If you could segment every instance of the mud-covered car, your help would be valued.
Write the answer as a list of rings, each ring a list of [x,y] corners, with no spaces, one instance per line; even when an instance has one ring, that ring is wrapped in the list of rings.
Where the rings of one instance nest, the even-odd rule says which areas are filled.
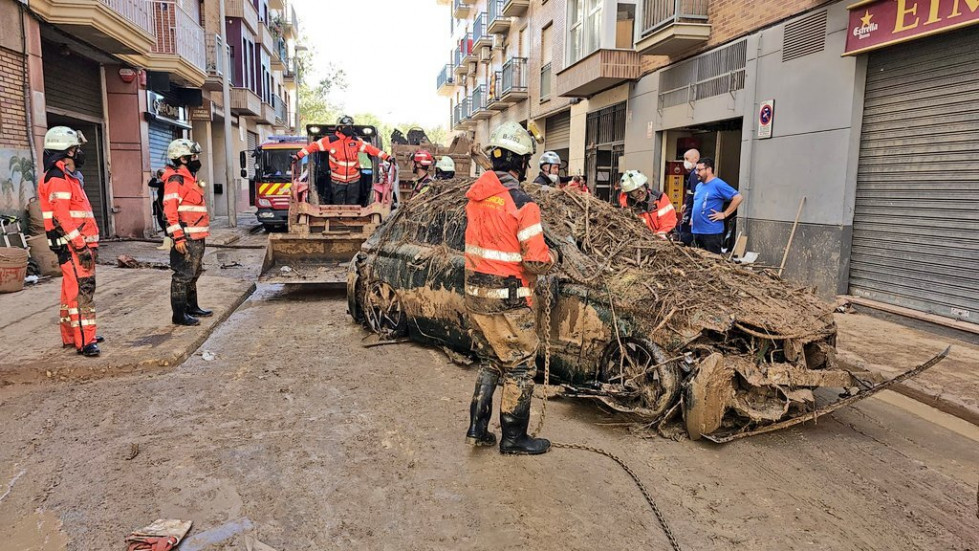
[[[637,218],[600,200],[572,191],[546,191],[530,185],[527,189],[541,207],[545,237],[550,247],[560,252],[559,264],[536,288],[542,346],[538,354],[539,368],[549,355],[551,383],[560,383],[564,394],[598,400],[616,410],[661,427],[669,420],[683,421],[690,438],[706,437],[718,441],[773,428],[780,422],[815,415],[815,388],[870,389],[878,382],[871,374],[838,368],[835,357],[836,330],[832,306],[818,299],[810,289],[740,266],[718,256],[657,239]],[[438,183],[429,193],[405,204],[373,234],[350,264],[346,292],[352,317],[388,337],[404,336],[472,355],[471,325],[463,302],[464,274],[465,193],[472,181]]]

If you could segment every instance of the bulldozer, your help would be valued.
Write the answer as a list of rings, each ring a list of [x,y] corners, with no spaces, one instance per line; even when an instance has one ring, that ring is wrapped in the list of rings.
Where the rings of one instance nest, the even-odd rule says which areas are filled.
[[[331,288],[343,288],[346,284],[348,263],[360,249],[362,244],[392,211],[393,194],[375,194],[375,185],[382,179],[381,160],[361,152],[361,177],[358,185],[361,194],[357,205],[333,205],[328,152],[316,152],[294,162],[291,173],[292,177],[286,233],[270,233],[260,282],[291,284],[315,284]],[[355,133],[358,138],[380,149],[384,146],[375,126],[355,125]],[[336,125],[309,124],[306,128],[309,143],[335,134]]]
[[[471,162],[470,152],[471,144],[469,138],[464,134],[456,135],[449,146],[432,144],[422,128],[410,128],[406,135],[396,128],[391,134],[391,147],[392,155],[396,158],[401,176],[400,193],[402,197],[410,197],[413,184],[413,156],[418,150],[427,149],[437,160],[444,156],[449,156],[455,163],[457,175],[465,176],[470,174]]]

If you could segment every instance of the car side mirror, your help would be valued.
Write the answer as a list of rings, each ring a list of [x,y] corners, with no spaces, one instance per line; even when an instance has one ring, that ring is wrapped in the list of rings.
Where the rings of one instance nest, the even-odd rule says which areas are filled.
[[[245,151],[241,151],[239,157],[240,164],[240,168],[244,171],[246,169],[247,163],[247,158],[246,153]],[[244,173],[243,176],[245,175]]]
[[[242,168],[240,172],[240,176],[243,178],[247,178],[248,177],[248,173],[247,169],[243,168]]]

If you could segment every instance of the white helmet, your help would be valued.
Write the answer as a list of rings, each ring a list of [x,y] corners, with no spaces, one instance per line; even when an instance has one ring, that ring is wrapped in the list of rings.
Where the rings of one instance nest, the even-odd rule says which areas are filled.
[[[524,156],[533,155],[536,151],[536,143],[527,130],[522,127],[519,123],[512,121],[507,121],[496,128],[491,134],[487,148],[487,152],[491,152],[496,149],[501,149],[509,151],[519,156]]]
[[[81,132],[64,126],[56,126],[49,129],[46,133],[44,139],[44,149],[51,151],[64,151],[72,147],[84,145],[86,140]]]
[[[555,165],[561,165],[561,160],[558,154],[552,151],[545,151],[541,156],[539,162],[539,166],[542,166],[546,164]]]
[[[629,193],[641,187],[646,185],[648,181],[647,177],[637,170],[628,170],[622,175],[621,179],[620,188],[623,193]]]
[[[175,139],[169,145],[167,151],[167,159],[174,160],[186,156],[190,156],[201,153],[201,147],[197,142],[187,139]]]
[[[443,156],[436,165],[436,168],[444,172],[455,172],[455,165],[454,161],[451,157],[447,156]]]

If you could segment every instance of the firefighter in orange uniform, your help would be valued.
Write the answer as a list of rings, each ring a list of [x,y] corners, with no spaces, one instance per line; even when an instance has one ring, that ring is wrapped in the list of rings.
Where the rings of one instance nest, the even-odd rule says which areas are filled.
[[[622,208],[632,208],[637,214],[656,235],[665,240],[668,234],[673,231],[677,224],[677,217],[675,208],[667,195],[659,190],[651,191],[648,185],[648,180],[641,172],[634,170],[629,170],[621,177],[619,203]]]
[[[413,185],[413,197],[426,193],[429,189],[433,181],[430,172],[431,168],[434,163],[434,157],[428,150],[420,149],[413,154],[412,159],[415,178]]]
[[[503,384],[500,418],[502,433],[500,452],[504,454],[536,455],[549,451],[550,441],[527,435],[536,369],[536,355],[539,345],[532,302],[533,288],[538,274],[546,273],[558,259],[545,243],[538,204],[520,188],[536,146],[528,132],[515,122],[505,122],[490,137],[488,150],[494,170],[483,174],[468,191],[465,261],[465,301],[473,328],[473,336],[481,366],[470,408],[470,424],[466,441],[475,446],[490,446],[496,444],[496,436],[487,429],[492,412],[492,397],[501,375]]]
[[[63,277],[61,295],[60,324],[63,347],[73,346],[79,354],[91,357],[101,354],[98,345],[103,339],[96,335],[96,316],[94,304],[94,293],[96,288],[95,269],[99,238],[98,227],[89,201],[84,191],[80,169],[86,160],[82,146],[87,142],[81,133],[62,125],[48,129],[44,139],[44,174],[42,182],[37,189],[49,247],[57,254]]]
[[[169,254],[172,274],[171,292],[172,322],[177,325],[191,326],[200,324],[198,317],[212,316],[212,311],[201,308],[198,301],[197,283],[202,271],[202,261],[205,250],[205,239],[209,234],[209,217],[205,202],[204,183],[195,176],[201,167],[199,156],[201,149],[198,143],[187,139],[178,139],[171,142],[167,154],[170,161],[164,173],[164,197],[163,202],[167,223],[167,232],[175,242]]]
[[[328,152],[334,203],[340,205],[358,205],[360,193],[361,166],[359,158],[360,152],[373,156],[380,157],[382,161],[391,158],[388,154],[355,137],[354,120],[348,116],[342,116],[338,121],[334,137],[326,136],[308,145],[297,153],[295,157],[297,160],[316,152]]]

